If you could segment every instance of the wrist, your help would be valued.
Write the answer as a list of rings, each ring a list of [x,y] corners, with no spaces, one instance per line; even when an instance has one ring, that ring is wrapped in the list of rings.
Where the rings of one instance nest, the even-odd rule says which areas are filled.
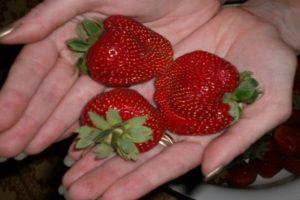
[[[296,51],[299,52],[300,50],[300,9],[300,0],[248,0],[242,7],[247,10],[251,13],[261,18],[265,21],[275,26],[280,33],[283,40]]]

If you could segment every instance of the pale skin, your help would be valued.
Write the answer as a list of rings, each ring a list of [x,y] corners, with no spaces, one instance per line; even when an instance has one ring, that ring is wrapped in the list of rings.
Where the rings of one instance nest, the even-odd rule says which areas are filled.
[[[107,89],[86,76],[80,76],[74,65],[75,58],[65,45],[65,40],[74,37],[74,27],[84,17],[104,17],[117,14],[127,15],[136,19],[169,39],[174,47],[174,57],[176,58],[188,52],[199,49],[211,52],[223,57],[235,65],[239,71],[251,70],[259,82],[262,94],[259,100],[252,105],[246,107],[240,121],[223,133],[206,136],[180,137],[173,134],[177,143],[167,148],[158,146],[151,151],[140,155],[138,162],[127,162],[117,157],[112,157],[99,161],[92,152],[75,151],[71,146],[69,154],[76,162],[63,178],[63,184],[68,190],[67,195],[73,200],[95,199],[101,196],[106,200],[113,200],[122,195],[122,199],[137,199],[160,185],[181,175],[200,164],[204,174],[208,174],[215,169],[226,165],[268,131],[288,118],[291,112],[291,101],[292,85],[296,64],[295,53],[297,46],[285,39],[282,32],[266,20],[251,13],[248,8],[222,8],[218,0],[130,0],[125,3],[121,0],[102,1],[64,0],[47,0],[15,24],[16,27],[12,33],[0,40],[4,44],[27,43],[13,65],[8,78],[0,94],[0,113],[6,113],[0,116],[0,156],[5,157],[13,157],[23,152],[36,155],[50,145],[69,136],[78,125],[78,120],[81,110],[89,99]],[[146,97],[152,104],[153,81],[131,87]]]

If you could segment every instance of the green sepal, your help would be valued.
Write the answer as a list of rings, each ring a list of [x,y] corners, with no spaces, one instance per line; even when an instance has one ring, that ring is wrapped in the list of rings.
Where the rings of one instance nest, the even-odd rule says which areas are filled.
[[[98,144],[97,147],[96,152],[95,152],[98,158],[102,159],[107,157],[113,154],[114,150],[113,149],[110,145],[105,143],[100,143],[102,144]]]
[[[130,119],[126,121],[125,128],[128,129],[135,127],[139,127],[144,125],[147,120],[147,116],[142,116],[140,117],[135,117]]]
[[[82,74],[86,75],[89,74],[88,65],[87,67],[85,55],[82,55],[82,56],[78,58],[76,65],[79,70],[81,73]]]
[[[242,111],[242,110],[239,105],[240,104],[234,101],[228,103],[230,107],[229,113],[232,117],[233,119],[232,123],[236,123],[240,118]]]
[[[103,24],[101,20],[97,19],[94,20],[84,19],[82,23],[82,25],[86,32],[86,35],[89,37],[98,37],[102,34],[103,30]]]
[[[139,127],[134,127],[128,130],[128,131],[125,135],[129,140],[135,143],[143,143],[148,141],[152,139],[153,137],[152,133],[152,129],[148,127],[142,126],[137,126]]]
[[[106,114],[106,119],[108,123],[112,126],[122,123],[122,119],[117,110],[110,108],[109,108]]]
[[[97,145],[97,149],[96,153],[100,159],[108,156],[113,152],[117,153],[121,157],[126,160],[136,161],[138,156],[139,151],[135,144],[147,142],[152,139],[153,136],[152,129],[144,125],[147,120],[147,116],[135,117],[123,122],[123,121],[117,109],[109,108],[106,114],[105,118],[101,116],[94,112],[88,112],[89,119],[90,119],[94,127],[83,126],[76,130],[79,134],[79,139],[76,145],[80,149],[89,147]]]
[[[89,50],[99,38],[103,32],[104,29],[103,24],[101,20],[97,19],[93,20],[85,19],[76,27],[76,32],[79,38],[72,39],[66,42],[67,46],[73,51],[77,53],[79,52],[83,54],[79,57],[76,65],[82,74],[88,74],[88,67],[86,63],[86,57]]]
[[[247,79],[241,82],[238,88],[236,89],[235,94],[235,95],[239,102],[241,102],[249,104],[253,103],[255,101],[259,94],[259,92],[257,89],[258,84],[256,80],[251,78],[249,79]]]
[[[87,52],[90,47],[90,45],[84,41],[85,40],[74,38],[76,39],[72,39],[68,41],[67,42],[68,47],[72,50],[76,52],[84,53]]]
[[[97,136],[98,136],[97,134],[98,130],[94,128],[87,126],[81,126],[81,127],[75,130],[74,132],[79,134],[79,139],[76,144],[76,148],[79,149],[87,148],[94,145],[95,143],[94,141]]]
[[[88,112],[89,119],[90,119],[95,127],[101,130],[105,130],[111,128],[110,124],[101,116],[96,113],[92,112]]]
[[[130,160],[134,161],[137,160],[138,154],[139,152],[136,146],[133,142],[126,138],[122,137],[118,140],[117,144],[118,146],[117,148],[117,152],[122,158],[126,160]]]
[[[229,114],[233,117],[233,123],[237,122],[240,118],[242,111],[240,104],[243,103],[250,104],[254,102],[258,97],[260,93],[259,89],[258,88],[259,84],[258,83],[252,76],[252,72],[248,71],[245,71],[240,74],[240,78],[239,85],[232,93],[225,93],[223,96],[223,103],[225,103],[229,104],[230,108]]]
[[[228,103],[233,101],[237,101],[237,99],[235,95],[233,94],[235,93],[228,93],[228,92],[224,94],[223,97],[223,101],[224,103]]]

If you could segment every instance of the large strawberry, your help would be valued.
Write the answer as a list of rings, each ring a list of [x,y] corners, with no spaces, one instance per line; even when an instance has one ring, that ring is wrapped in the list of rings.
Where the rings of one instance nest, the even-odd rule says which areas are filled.
[[[79,139],[76,146],[79,149],[87,148],[97,146],[96,154],[101,158],[108,156],[114,152],[126,160],[136,160],[138,153],[148,151],[157,145],[165,131],[165,125],[159,111],[152,106],[147,100],[136,91],[128,89],[115,89],[108,92],[102,93],[98,95],[89,101],[82,112],[81,121],[83,126],[76,130],[79,134]]]
[[[162,72],[173,63],[173,54],[172,47],[169,41],[160,35],[134,20],[123,16],[111,16],[104,20],[103,25],[100,20],[90,21],[92,20],[85,20],[78,26],[77,31],[80,38],[68,41],[68,45],[73,51],[78,52],[81,56],[78,62],[78,66],[82,72],[87,73],[96,81],[109,86],[119,87],[120,86],[128,86],[146,81],[151,79]]]
[[[251,73],[247,71],[239,75],[238,71],[233,65],[221,58],[208,52],[200,51],[195,51],[179,57],[167,71],[164,75],[160,76],[156,82],[156,86],[155,99],[165,118],[168,128],[172,131],[178,134],[189,135],[197,135],[214,133],[222,130],[227,127],[232,123],[238,120],[241,113],[240,102],[251,103],[256,99],[259,94],[257,81],[251,77]]]

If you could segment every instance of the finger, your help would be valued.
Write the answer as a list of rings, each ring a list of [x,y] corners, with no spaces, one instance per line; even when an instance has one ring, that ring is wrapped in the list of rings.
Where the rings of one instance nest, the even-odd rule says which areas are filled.
[[[197,143],[187,142],[181,142],[183,143],[178,143],[168,148],[164,151],[159,154],[130,173],[120,179],[105,191],[103,195],[103,199],[112,200],[122,196],[122,200],[126,200],[137,199],[159,186],[185,173],[200,164],[199,160],[200,160],[203,151],[203,147]]]
[[[64,24],[75,16],[88,10],[88,8],[93,7],[93,3],[87,3],[86,1],[76,0],[63,0],[65,1],[57,0],[46,0],[38,5],[33,9],[24,17],[12,25],[13,28],[11,32],[1,39],[1,43],[13,44],[20,43],[29,43],[34,42],[40,40],[45,37],[51,33],[57,28]]]
[[[86,103],[93,97],[104,90],[104,86],[100,85],[91,79],[87,76],[81,76],[78,80],[73,86],[70,90],[65,96],[52,114],[45,123],[40,129],[36,136],[26,149],[27,153],[34,154],[38,153],[43,150],[54,142],[74,123],[78,120],[81,112]]]
[[[262,99],[261,99],[245,109],[242,117],[239,122],[227,130],[225,133],[208,144],[207,148],[205,150],[202,162],[202,170],[204,174],[208,174],[213,171],[224,167],[237,156],[241,154],[246,150],[256,141],[266,133],[276,126],[284,121],[289,115],[291,113],[289,103],[276,102],[272,102]]]
[[[73,182],[74,182],[82,176],[92,170],[96,168],[104,163],[108,160],[112,159],[112,157],[109,157],[105,159],[98,159],[93,151],[92,151],[88,153],[72,166],[66,173],[63,178],[63,184],[65,188],[69,188]]]
[[[30,142],[43,124],[48,118],[65,94],[71,87],[77,78],[78,77],[78,73],[74,66],[69,63],[67,63],[62,60],[58,60],[57,64],[51,71],[41,84],[41,85],[28,105],[28,106],[18,122],[12,127],[0,135],[0,154],[7,156],[13,156],[21,152]]]
[[[70,137],[74,132],[74,130],[75,130],[80,127],[80,123],[77,121],[71,125],[56,141],[54,142],[59,142],[65,139]]]
[[[132,172],[134,170],[139,166],[157,154],[162,151],[163,147],[158,145],[157,147],[148,152],[139,155],[138,160],[134,162],[130,161],[125,161],[119,157],[115,156],[103,164],[96,168],[88,172],[75,181],[69,188],[68,192],[68,196],[73,200],[86,199],[95,199],[100,196],[107,188],[121,177],[128,173]]]
[[[21,116],[29,102],[31,98],[37,90],[39,86],[44,78],[55,64],[58,53],[56,46],[49,40],[44,40],[44,41],[28,45],[25,47],[17,58],[10,71],[7,79],[0,93],[0,113],[6,113],[1,115],[0,116],[0,132],[10,127],[17,122],[17,121]]]

